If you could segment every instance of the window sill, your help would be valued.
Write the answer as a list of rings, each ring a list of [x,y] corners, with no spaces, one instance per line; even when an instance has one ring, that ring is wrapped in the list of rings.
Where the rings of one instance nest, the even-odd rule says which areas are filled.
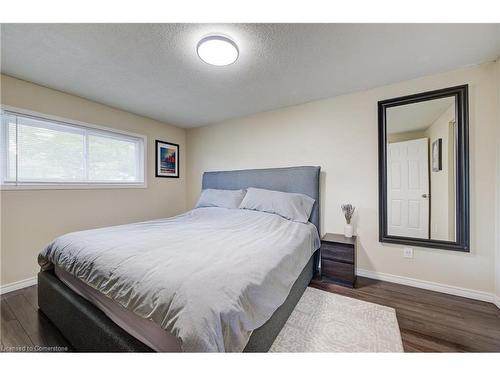
[[[66,184],[62,183],[60,184],[22,184],[18,185],[10,184],[4,184],[0,185],[0,191],[7,191],[30,190],[78,190],[101,189],[140,189],[147,188],[147,183],[125,184],[105,184],[107,183],[99,184]]]

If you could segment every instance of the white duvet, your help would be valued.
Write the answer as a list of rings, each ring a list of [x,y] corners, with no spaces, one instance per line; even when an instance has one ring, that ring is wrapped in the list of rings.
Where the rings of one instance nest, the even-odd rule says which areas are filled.
[[[58,237],[39,254],[39,262],[43,270],[56,265],[140,316],[151,320],[179,339],[183,350],[191,352],[243,351],[253,330],[263,325],[286,298],[293,284],[315,250],[319,248],[319,238],[315,225],[289,221],[275,214],[239,209],[199,208],[175,217],[139,223],[71,233]]]

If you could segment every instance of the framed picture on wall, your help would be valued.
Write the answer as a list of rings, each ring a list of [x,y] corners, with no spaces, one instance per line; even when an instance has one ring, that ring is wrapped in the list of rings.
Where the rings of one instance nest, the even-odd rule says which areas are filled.
[[[156,177],[179,178],[179,145],[177,144],[156,140]]]
[[[433,172],[437,172],[442,170],[442,139],[440,138],[438,139],[432,143],[432,170]]]

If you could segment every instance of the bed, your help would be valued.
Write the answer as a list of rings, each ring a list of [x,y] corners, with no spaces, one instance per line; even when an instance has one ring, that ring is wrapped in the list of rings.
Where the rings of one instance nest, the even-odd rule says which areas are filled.
[[[293,167],[272,169],[208,172],[203,175],[202,189],[237,189],[253,187],[308,195],[315,200],[309,224],[294,223],[272,214],[210,208],[194,210],[174,218],[74,233],[59,238],[41,262],[44,266],[38,277],[39,307],[59,329],[77,351],[120,352],[171,351],[233,351],[264,352],[268,350],[310,281],[318,265],[319,199],[319,167]],[[166,238],[171,238],[178,251],[157,246]],[[202,268],[192,256],[201,254],[206,262]],[[119,261],[116,265],[101,260],[112,256]],[[198,246],[200,239],[206,239],[208,246]],[[274,251],[261,252],[271,244]],[[137,248],[147,245],[138,257]],[[101,262],[100,268],[87,267]],[[160,275],[164,284],[158,288]],[[244,261],[244,255],[255,262]],[[233,225],[244,229],[234,230]]]

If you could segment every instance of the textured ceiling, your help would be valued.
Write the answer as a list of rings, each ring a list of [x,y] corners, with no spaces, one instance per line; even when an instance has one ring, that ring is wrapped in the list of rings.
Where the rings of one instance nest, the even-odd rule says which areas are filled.
[[[3,24],[1,32],[2,72],[6,74],[179,126],[188,127],[199,126],[241,116],[388,84],[496,59],[500,54],[500,32],[497,24],[266,24]],[[195,45],[204,35],[216,32],[225,33],[239,44],[240,56],[235,64],[225,67],[213,67],[202,62],[196,55]]]

